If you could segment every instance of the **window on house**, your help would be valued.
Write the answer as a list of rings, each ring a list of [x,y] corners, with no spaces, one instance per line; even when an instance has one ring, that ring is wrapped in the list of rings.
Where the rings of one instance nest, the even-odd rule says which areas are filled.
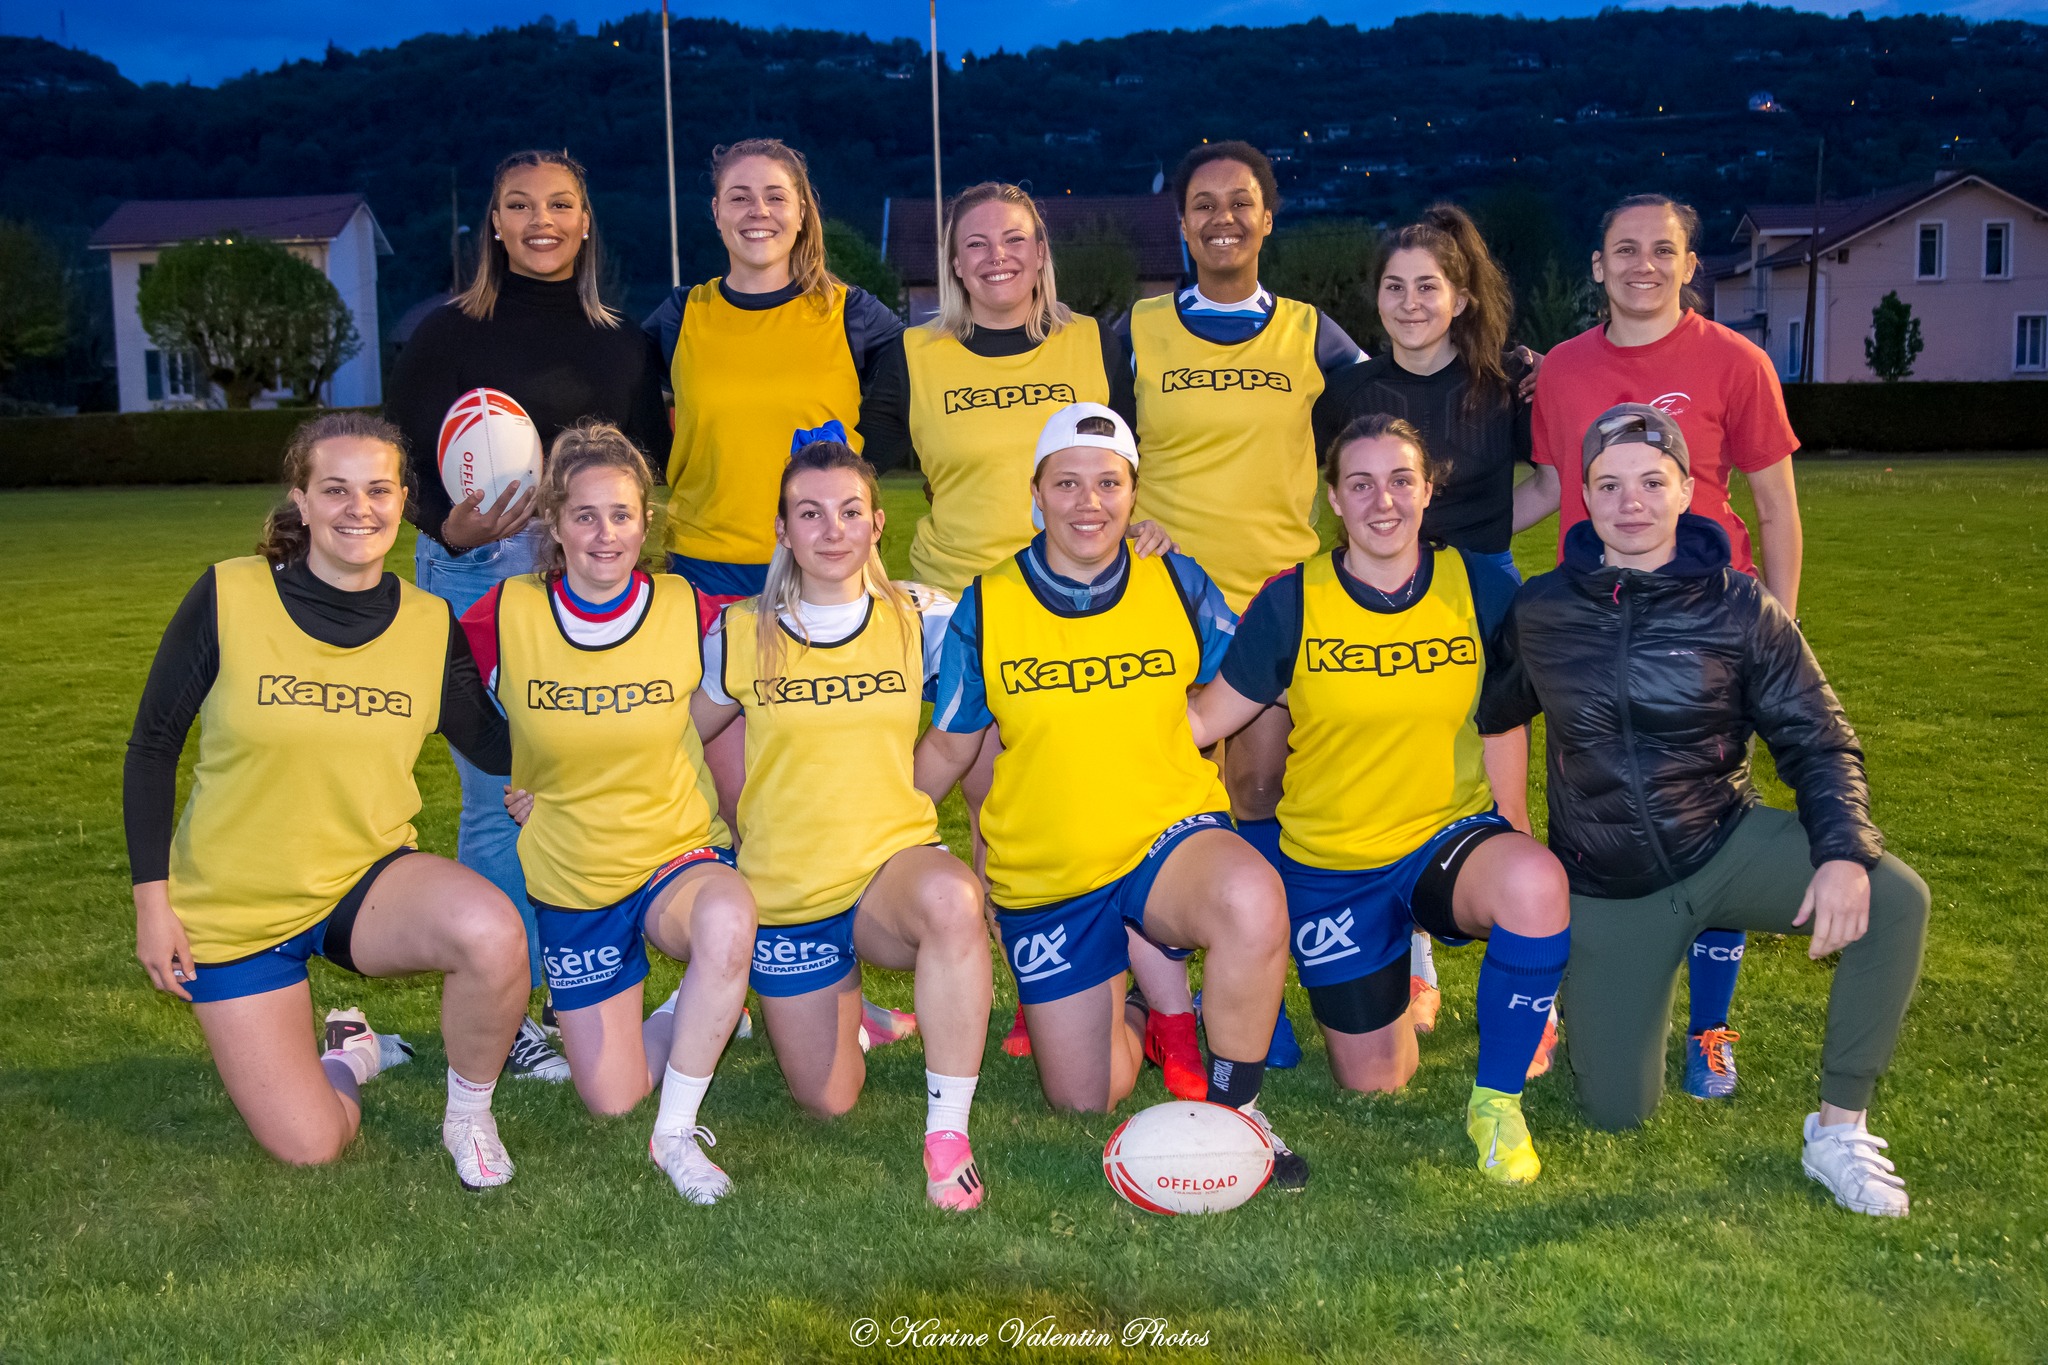
[[[2048,314],[2018,315],[2016,322],[2014,365],[2015,371],[2042,371],[2048,368]]]
[[[1939,223],[1924,223],[1919,226],[1916,278],[1927,280],[1938,280],[1944,276],[1944,225]]]
[[[2007,222],[1987,222],[1984,226],[1984,243],[1983,274],[1986,279],[2010,279],[2012,272],[2010,254],[2011,224]]]
[[[197,367],[195,357],[186,352],[164,352],[148,348],[144,353],[146,396],[150,402],[190,399],[197,395]]]
[[[1803,348],[1803,320],[1792,320],[1788,326],[1788,343],[1784,372],[1788,377],[1799,378],[1802,374]]]

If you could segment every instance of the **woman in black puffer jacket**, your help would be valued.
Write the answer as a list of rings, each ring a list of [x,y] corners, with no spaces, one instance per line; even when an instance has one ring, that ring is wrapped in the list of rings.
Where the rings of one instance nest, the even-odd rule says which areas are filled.
[[[1708,928],[1811,934],[1814,959],[1840,951],[1822,1051],[1821,1110],[1806,1119],[1805,1169],[1849,1209],[1903,1216],[1906,1192],[1864,1121],[1877,1079],[1888,1065],[1919,970],[1930,901],[1925,883],[1881,846],[1855,734],[1795,623],[1755,580],[1731,569],[1727,536],[1710,520],[1684,512],[1693,492],[1684,440],[1675,422],[1654,408],[1626,403],[1602,415],[1588,432],[1582,464],[1591,519],[1569,532],[1561,566],[1530,581],[1515,598],[1490,665],[1479,726],[1492,734],[1546,715],[1550,845],[1571,878],[1573,945],[1561,1000],[1579,1099],[1592,1123],[1611,1129],[1645,1120],[1662,1096],[1665,1047],[1677,971],[1697,933]],[[1762,805],[1749,778],[1750,735],[1761,735],[1798,804],[1798,816]]]

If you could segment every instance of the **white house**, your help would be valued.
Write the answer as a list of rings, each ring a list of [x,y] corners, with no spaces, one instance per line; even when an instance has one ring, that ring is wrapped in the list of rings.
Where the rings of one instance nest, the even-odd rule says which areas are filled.
[[[1734,237],[1745,250],[1700,272],[1711,279],[1714,319],[1748,335],[1771,356],[1782,378],[1798,378],[1805,341],[1808,258],[1817,217],[1819,228],[1812,379],[1823,382],[1874,380],[1862,350],[1877,302],[1894,290],[1920,323],[1925,346],[1909,378],[1919,380],[2038,380],[2048,376],[2048,212],[1974,174],[1950,174],[1854,200],[1801,204],[1753,205],[1744,213]]]
[[[364,344],[361,351],[338,371],[324,398],[334,406],[373,406],[382,402],[377,293],[377,256],[394,253],[363,196],[356,194],[264,198],[192,200],[134,200],[123,203],[93,235],[88,246],[109,253],[120,408],[123,412],[193,404],[205,396],[188,356],[156,350],[136,314],[139,283],[163,249],[191,240],[226,237],[239,233],[276,240],[324,272],[349,308]]]

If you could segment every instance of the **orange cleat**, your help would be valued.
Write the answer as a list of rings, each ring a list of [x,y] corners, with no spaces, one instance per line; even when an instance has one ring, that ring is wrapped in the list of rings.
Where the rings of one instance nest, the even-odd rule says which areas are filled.
[[[1032,1045],[1026,1026],[1024,1013],[1020,1002],[1012,1027],[1001,1042],[1002,1050],[1011,1057],[1024,1058],[1032,1055]]]
[[[1188,1100],[1206,1099],[1208,1084],[1196,1032],[1196,1017],[1192,1012],[1168,1014],[1152,1011],[1147,1017],[1144,1039],[1144,1056],[1161,1068],[1166,1089],[1176,1097]]]
[[[1558,1021],[1554,1012],[1546,1021],[1539,1043],[1526,1072],[1526,1079],[1532,1080],[1545,1074],[1552,1068],[1559,1038]]]

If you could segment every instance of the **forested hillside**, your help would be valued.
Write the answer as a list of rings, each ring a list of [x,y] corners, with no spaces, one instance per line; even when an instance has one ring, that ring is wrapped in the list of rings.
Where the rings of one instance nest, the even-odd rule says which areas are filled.
[[[1523,282],[1554,256],[1576,271],[1601,208],[1620,193],[1656,188],[1691,198],[1706,214],[1711,246],[1720,247],[1744,203],[1812,196],[1816,141],[1827,138],[1826,192],[1850,195],[1965,163],[2036,199],[2048,197],[2048,28],[2011,22],[1971,25],[1952,18],[1846,19],[1752,7],[1608,12],[1594,18],[1550,21],[1436,14],[1366,30],[1316,21],[1282,28],[1155,32],[1015,53],[969,54],[942,77],[948,188],[993,175],[1029,181],[1039,192],[1140,192],[1193,141],[1239,135],[1283,154],[1284,226],[1318,215],[1387,220],[1444,194],[1478,204]],[[121,199],[365,191],[398,253],[381,264],[384,323],[450,280],[450,185],[464,222],[475,222],[495,159],[520,145],[566,146],[589,166],[622,302],[644,309],[668,282],[658,23],[643,13],[587,32],[545,21],[514,30],[420,37],[389,49],[328,55],[205,88],[131,84],[106,62],[38,40],[0,39],[0,216],[34,223],[72,260],[85,341],[104,326],[105,271],[81,249],[86,235]],[[878,236],[884,195],[930,193],[928,85],[919,47],[842,34],[687,20],[672,28],[685,279],[712,273],[721,258],[703,211],[705,155],[713,144],[756,133],[780,135],[808,151],[830,212]]]

